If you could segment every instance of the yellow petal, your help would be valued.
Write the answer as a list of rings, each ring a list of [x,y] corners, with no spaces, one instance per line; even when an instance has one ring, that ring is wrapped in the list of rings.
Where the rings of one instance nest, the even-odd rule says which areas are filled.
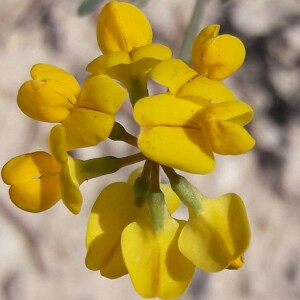
[[[134,117],[137,122],[142,126],[148,127],[157,126],[180,126],[194,128],[198,128],[197,120],[195,123],[192,118],[199,113],[198,112],[203,108],[196,101],[196,103],[191,100],[181,99],[171,94],[160,94],[154,96],[146,97],[139,100],[136,104],[134,108]]]
[[[200,112],[199,116],[202,120],[206,122],[223,121],[229,121],[233,122],[242,126],[248,124],[252,119],[254,113],[252,107],[247,104],[243,102],[239,101],[235,101],[233,102],[227,102],[210,105],[206,107]]]
[[[123,52],[114,52],[105,54],[98,57],[90,63],[87,66],[86,70],[94,75],[105,73],[106,71],[115,66],[123,64],[129,64],[131,63],[131,59],[129,53],[127,52],[121,51]]]
[[[132,78],[137,77],[146,76],[145,80],[149,80],[148,79],[149,74],[154,67],[162,61],[171,58],[172,54],[171,50],[167,47],[163,45],[159,44],[152,44],[141,47],[135,49],[130,53],[132,62],[130,66],[130,72],[127,71],[127,78],[130,73]],[[126,82],[125,72],[127,68],[124,68],[124,73],[123,77],[120,77],[122,82]],[[113,73],[117,73],[117,68]],[[114,78],[118,78],[117,76]]]
[[[213,152],[224,155],[228,154],[235,155],[241,154],[251,150],[255,146],[255,141],[249,133],[241,126],[232,122],[224,121],[219,122],[210,122],[206,125],[205,130],[205,135],[210,145]]]
[[[59,179],[58,175],[60,170],[60,167],[48,153],[40,151],[37,152],[26,154],[16,157],[7,162],[3,168],[1,173],[3,181],[7,184],[11,186],[9,192],[12,202],[21,209],[31,212],[40,212],[50,208],[61,198]]]
[[[190,173],[205,174],[211,172],[215,166],[214,158],[211,151],[199,130],[191,128],[173,127],[163,126],[161,127],[155,127],[147,129],[143,129],[138,139],[138,145],[141,151],[147,158],[164,165],[182,170]]]
[[[163,192],[167,208],[169,213],[171,214],[177,210],[181,203],[181,201],[174,191],[172,189],[170,184],[161,184],[160,187],[161,191]]]
[[[105,5],[99,16],[97,27],[97,36],[99,47],[103,53],[123,51],[129,52],[138,47],[140,47],[151,43],[152,39],[152,29],[146,17],[141,10],[129,3],[124,3],[115,1],[111,1]]]
[[[102,74],[101,75],[93,76],[88,77],[86,81],[84,82],[81,93],[79,97],[79,107],[85,108],[101,112],[110,114],[114,114],[117,112],[124,101],[127,95],[126,90],[106,75]]]
[[[143,212],[143,208],[134,206],[133,201],[133,188],[131,184],[122,182],[118,182],[109,185],[101,192],[92,209],[89,219],[87,228],[86,243],[87,247],[86,264],[89,269],[95,270],[99,270],[103,276],[110,278],[116,278],[127,274],[127,270],[124,264],[121,249],[121,234],[123,230],[127,225],[135,220],[137,215]]]
[[[133,51],[130,53],[130,55],[132,62],[136,62],[146,58],[151,58],[159,61],[169,59],[172,55],[172,51],[167,46],[160,44],[152,44],[154,43],[147,45],[131,50]]]
[[[168,59],[172,56],[172,52],[169,48],[163,45],[159,44],[151,44],[143,46],[133,49],[130,54],[130,56],[128,52],[120,51],[122,52],[113,52],[105,54],[100,56],[94,60],[87,66],[86,70],[93,74],[101,74],[107,72],[111,68],[120,65],[127,65],[135,63],[142,60],[146,59],[147,61],[148,68],[155,64],[154,61],[160,62],[159,61]]]
[[[220,29],[220,25],[216,24],[211,24],[202,29],[196,38],[193,44],[192,55],[192,60],[194,59],[193,54],[194,56],[194,51],[196,51],[195,54],[202,53],[201,50],[206,50],[206,49],[210,44],[212,39],[218,37]]]
[[[61,164],[61,168],[59,176],[61,189],[62,199],[65,206],[73,213],[77,215],[80,211],[83,199],[81,193],[79,189],[79,185],[84,181],[84,175],[81,174],[80,169],[80,161],[75,159],[68,155],[67,151],[66,138],[66,132],[65,128],[61,125],[57,125],[52,128],[49,137],[49,147],[52,155],[59,164]]]
[[[182,87],[177,93],[177,97],[193,99],[194,101],[198,100],[199,104],[204,103],[201,105],[206,105],[216,103],[231,101],[235,101],[236,97],[235,96],[230,89],[225,86],[222,82],[216,81],[202,76],[198,76],[193,79]]]
[[[80,212],[83,200],[79,187],[81,183],[77,177],[78,169],[77,171],[78,166],[75,160],[68,156],[68,162],[62,166],[60,174],[60,180],[62,199],[65,205],[72,213],[77,214]]]
[[[66,141],[68,150],[85,147],[93,146],[106,139],[109,135],[113,127],[114,121],[114,116],[101,112],[82,108],[78,108],[72,112],[72,113],[62,124],[66,131]]]
[[[242,126],[250,122],[253,116],[253,111],[251,107],[245,103],[238,101],[233,102],[225,102],[208,106],[201,110],[198,116],[200,119],[199,123],[203,128],[204,135],[209,143],[213,152],[221,154],[239,154],[247,152],[254,147],[255,141],[247,131]]]
[[[245,207],[240,197],[235,194],[226,194],[217,198],[211,199],[205,198],[201,199],[202,210],[198,213],[190,212],[189,219],[182,231],[180,235],[178,243],[180,251],[192,262],[200,269],[205,271],[212,272],[219,271],[227,267],[245,252],[249,245],[250,241],[250,229]]]
[[[61,164],[67,163],[68,159],[67,151],[66,138],[66,132],[65,128],[61,125],[56,125],[50,131],[48,144],[50,151],[55,160]]]
[[[215,24],[208,26],[201,31],[194,42],[192,50],[192,61],[195,68],[199,74],[214,80],[221,80],[227,77],[236,71],[243,63],[245,58],[245,48],[242,42],[237,38],[228,34],[219,35],[220,26]]]
[[[194,78],[198,75],[196,71],[191,68],[184,62],[178,59],[170,59],[161,62],[152,70],[151,75],[152,79],[161,84],[167,87],[171,93],[176,94],[179,90],[182,87],[193,78]]]
[[[162,299],[172,299],[180,296],[188,286],[193,275],[194,269],[194,265],[182,255],[177,246],[177,240],[181,229],[184,223],[175,221],[168,216],[165,221],[164,228],[158,231],[153,230],[147,220],[143,219],[138,222],[133,222],[124,229],[121,242],[124,260],[136,291],[142,296],[147,298],[158,297]]]
[[[87,71],[93,74],[98,74],[105,73],[111,77],[123,83],[126,87],[130,87],[131,80],[137,77],[146,77],[142,79],[146,82],[148,78],[148,74],[152,69],[155,66],[162,60],[170,58],[172,54],[170,49],[164,45],[156,44],[150,44],[135,49],[131,51],[130,55],[126,52],[118,52],[108,53],[101,56],[97,58],[93,61],[87,66]]]
[[[79,85],[75,78],[70,74],[54,66],[43,64],[38,64],[32,67],[31,73],[33,80],[25,82],[21,87],[18,93],[17,100],[19,107],[25,114],[34,119],[47,122],[60,122],[67,118],[77,101],[76,98],[79,93],[80,89]]]
[[[55,87],[56,91],[60,93],[65,94],[68,99],[73,103],[76,103],[76,100],[74,99],[74,95],[78,95],[80,91],[80,87],[77,81],[72,74],[69,73],[58,67],[47,64],[40,63],[33,66],[31,70],[31,75],[34,80],[53,80],[53,87]],[[58,85],[55,86],[55,80]]]

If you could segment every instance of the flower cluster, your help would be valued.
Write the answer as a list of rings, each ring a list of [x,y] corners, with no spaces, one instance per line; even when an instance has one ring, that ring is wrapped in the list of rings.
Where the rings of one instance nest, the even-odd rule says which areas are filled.
[[[2,169],[2,180],[10,186],[9,193],[12,202],[22,209],[31,212],[39,212],[48,209],[61,199],[68,209],[75,214],[80,212],[83,200],[79,186],[86,180],[115,172],[124,166],[144,161],[144,165],[131,173],[126,182],[114,182],[105,187],[96,200],[88,220],[86,240],[86,266],[92,270],[99,270],[102,275],[109,278],[117,278],[129,273],[135,289],[143,297],[175,298],[181,295],[189,285],[196,267],[207,272],[214,272],[226,269],[237,269],[243,265],[243,256],[250,242],[250,229],[243,201],[237,194],[230,193],[214,198],[204,196],[182,176],[176,173],[174,169],[196,174],[209,174],[215,167],[215,154],[226,155],[235,155],[247,152],[254,146],[255,141],[244,127],[253,118],[253,110],[248,104],[237,99],[233,92],[221,81],[241,67],[245,57],[245,49],[242,42],[236,37],[226,34],[219,35],[220,26],[213,24],[203,29],[195,39],[191,55],[191,66],[180,59],[172,58],[171,50],[164,45],[152,43],[152,29],[145,15],[132,4],[114,1],[109,1],[100,13],[97,25],[98,44],[102,54],[86,66],[90,74],[81,86],[73,76],[60,68],[46,64],[36,64],[31,71],[32,79],[24,83],[20,88],[17,99],[18,106],[28,116],[39,121],[56,123],[49,134],[49,153],[41,151],[21,155],[8,161]],[[72,157],[69,150],[97,145],[107,138],[125,142],[136,148],[136,154],[122,157],[109,156],[83,160]],[[133,109],[132,116],[140,127],[138,138],[132,135],[120,124],[115,121],[115,115],[128,97]],[[165,92],[149,96],[147,86],[150,78],[165,88]],[[182,202],[188,208],[188,220],[179,220],[172,216]],[[161,184],[160,171],[165,173],[170,183]]]

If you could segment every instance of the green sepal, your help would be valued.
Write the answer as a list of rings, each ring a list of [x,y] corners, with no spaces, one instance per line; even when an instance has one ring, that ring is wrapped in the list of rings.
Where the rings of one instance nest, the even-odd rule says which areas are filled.
[[[181,200],[187,207],[195,212],[199,211],[201,209],[201,205],[199,199],[201,196],[194,186],[190,184],[186,178],[182,176],[177,174],[172,168],[164,167],[163,168],[169,179],[171,186],[173,190]]]
[[[150,184],[150,179],[142,176],[139,176],[134,182],[134,201],[135,205],[140,206],[142,206],[146,197],[147,193],[149,192]]]
[[[166,208],[164,194],[159,190],[160,191],[150,192],[148,193],[147,198],[148,203],[150,211],[150,216],[153,228],[156,231],[164,228],[164,220],[166,212]]]

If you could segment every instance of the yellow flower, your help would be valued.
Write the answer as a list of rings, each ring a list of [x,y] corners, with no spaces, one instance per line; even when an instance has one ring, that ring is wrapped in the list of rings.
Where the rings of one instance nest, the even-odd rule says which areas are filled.
[[[92,209],[88,222],[86,240],[87,251],[86,260],[86,266],[92,270],[99,270],[102,275],[109,278],[116,278],[124,275],[128,272],[123,260],[123,256],[121,248],[121,235],[125,227],[129,224],[147,215],[147,208],[145,204],[143,207],[134,205],[134,192],[132,175],[127,182],[118,182],[110,184],[101,192]],[[169,185],[160,185],[164,192],[169,210],[172,212],[178,207],[180,201]]]
[[[219,25],[210,25],[200,33],[194,44],[193,54],[194,70],[184,62],[178,59],[171,59],[160,62],[151,72],[152,79],[168,88],[168,92],[166,93],[140,99],[134,107],[134,118],[141,127],[138,141],[138,145],[142,152],[147,158],[164,165],[177,168],[187,172],[203,174],[211,172],[216,167],[213,153],[234,155],[247,152],[254,146],[255,141],[243,127],[250,122],[253,116],[253,111],[250,106],[238,100],[232,92],[215,76],[237,69],[237,65],[242,65],[245,53],[243,44],[235,37],[224,35],[218,36]],[[237,61],[232,62],[235,52],[237,56]],[[203,71],[207,67],[209,73]],[[218,49],[224,51],[219,54]],[[199,54],[200,60],[198,60],[197,53]],[[211,66],[206,65],[211,62]]]
[[[70,74],[56,67],[45,64],[36,64],[31,71],[31,75],[33,79],[24,83],[19,90],[17,101],[21,110],[31,118],[46,122],[57,122],[62,123],[66,130],[67,142],[67,149],[92,146],[97,144],[108,137],[112,129],[114,122],[114,115],[122,104],[127,94],[124,89],[110,78],[104,74],[87,78],[81,90],[75,78]]]
[[[142,11],[135,6],[129,3],[111,1],[107,4],[106,4],[99,15],[97,26],[97,37],[99,46],[103,54],[122,51],[130,53],[133,49],[150,44],[152,41],[152,31],[151,26]]]
[[[142,98],[136,104],[134,108],[134,118],[141,127],[138,141],[138,145],[143,154],[148,158],[158,163],[192,173],[198,173],[202,174],[211,172],[214,168],[215,164],[213,152],[221,154],[239,154],[248,151],[253,147],[255,142],[243,127],[246,124],[250,121],[253,115],[253,111],[250,106],[240,101],[222,102],[205,106],[197,99],[182,99],[168,93]]]
[[[221,80],[227,77],[236,71],[242,64],[245,58],[245,48],[242,42],[237,38],[228,34],[219,35],[220,26],[215,23],[204,28],[195,39],[192,50],[192,62],[196,71],[201,75],[216,80]]]
[[[182,230],[178,242],[179,250],[199,269],[210,272],[214,272],[235,266],[241,266],[240,259],[248,247],[250,242],[250,229],[247,216],[244,205],[240,197],[235,194],[226,194],[217,198],[211,199],[199,196],[199,203],[201,208],[197,210],[189,209],[189,219]]]
[[[54,205],[59,199],[62,199],[67,208],[75,214],[79,213],[82,202],[82,197],[78,186],[85,180],[80,174],[80,169],[81,161],[74,159],[67,154],[65,146],[65,135],[63,126],[55,126],[51,132],[49,142],[52,154],[41,151],[21,155],[11,159],[5,164],[2,170],[2,178],[4,182],[10,186],[9,192],[12,202],[20,208],[26,211],[33,212],[40,212],[48,209]]]
[[[193,69],[181,60],[172,58],[161,62],[151,71],[151,78],[160,84],[167,87],[169,92],[181,98],[193,100],[204,106],[213,103],[217,103],[237,100],[235,96],[229,88],[225,86],[222,82],[214,80],[201,76]]]
[[[61,197],[61,193],[59,181],[59,176],[60,168],[59,164],[55,161],[51,155],[45,152],[39,151],[18,156],[10,160],[3,166],[1,175],[4,182],[10,186],[9,193],[11,199],[14,204],[25,211],[34,212],[40,212],[48,209],[54,205]]]
[[[149,218],[144,218],[130,224],[123,231],[121,240],[123,257],[135,289],[142,296],[148,298],[158,297],[161,299],[173,299],[179,297],[187,288],[192,278],[195,267],[179,250],[177,242],[184,222],[175,220],[166,213],[163,228],[154,230]]]
[[[31,72],[32,80],[25,82],[18,91],[17,102],[19,107],[25,114],[34,119],[46,122],[61,122],[66,119],[74,108],[77,102],[77,98],[80,92],[80,87],[76,79],[72,75],[57,67],[45,64],[37,64],[32,67]]]
[[[227,34],[219,35],[220,25],[213,24],[204,28],[195,39],[192,50],[192,62],[194,69],[190,67],[185,63],[178,59],[171,59],[161,62],[152,70],[151,75],[152,79],[163,85],[167,86],[171,93],[184,98],[196,97],[205,99],[207,104],[213,101],[217,102],[222,101],[232,101],[236,99],[232,92],[224,85],[219,81],[230,75],[238,69],[242,64],[245,58],[245,48],[242,42],[237,38]]]
[[[172,54],[170,49],[163,45],[152,43],[152,30],[149,22],[143,12],[130,3],[111,1],[104,6],[99,16],[97,26],[97,37],[99,46],[103,54],[90,63],[87,67],[87,71],[94,75],[105,73],[114,78],[124,83],[132,94],[134,92],[131,90],[136,88],[137,84],[141,84],[142,88],[146,90],[146,83],[149,72],[159,61],[170,58]]]
[[[137,217],[143,210],[143,209],[134,205],[133,200],[133,189],[130,184],[123,182],[117,182],[108,186],[101,192],[92,209],[88,223],[86,239],[87,250],[86,261],[86,266],[92,270],[99,270],[103,276],[110,278],[116,278],[127,274],[127,270],[124,264],[122,254],[120,240],[123,229]]]

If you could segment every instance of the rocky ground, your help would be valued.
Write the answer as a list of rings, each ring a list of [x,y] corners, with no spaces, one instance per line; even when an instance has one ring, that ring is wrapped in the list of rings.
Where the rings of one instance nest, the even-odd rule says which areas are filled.
[[[197,272],[190,289],[181,299],[231,300],[300,299],[300,97],[300,8],[298,0],[242,0],[222,1],[206,1],[201,26],[211,23],[221,23],[222,31],[237,35],[244,41],[247,48],[247,59],[242,69],[236,73],[228,83],[240,98],[251,104],[256,112],[255,119],[249,129],[257,140],[256,149],[250,153],[239,157],[219,157],[217,170],[209,176],[194,176],[190,178],[204,194],[213,197],[223,193],[236,191],[244,199],[252,226],[252,244],[246,255],[245,267],[237,272],[229,271],[213,274]],[[41,214],[31,214],[18,210],[9,200],[6,185],[1,182],[0,197],[0,300],[52,300],[56,299],[75,300],[118,300],[141,299],[135,294],[128,277],[113,281],[101,277],[95,272],[87,270],[84,265],[85,251],[84,241],[85,229],[89,211],[97,194],[108,181],[126,180],[127,169],[122,172],[83,184],[82,190],[85,200],[82,213],[78,216],[73,216],[60,204]],[[31,66],[39,61],[53,64],[70,71],[81,81],[85,76],[84,67],[99,54],[95,36],[96,13],[80,18],[76,13],[81,0],[0,0],[0,121],[1,166],[11,157],[24,153],[46,149],[48,131],[51,126],[32,121],[19,111],[15,101],[19,86],[28,79]],[[152,23],[156,40],[166,44],[178,53],[186,25],[193,9],[194,1],[150,0],[143,8]],[[88,149],[78,154],[85,158],[110,150],[116,155],[128,150],[120,145],[116,151],[109,142],[100,148]],[[120,118],[126,119],[127,113],[125,108]]]

